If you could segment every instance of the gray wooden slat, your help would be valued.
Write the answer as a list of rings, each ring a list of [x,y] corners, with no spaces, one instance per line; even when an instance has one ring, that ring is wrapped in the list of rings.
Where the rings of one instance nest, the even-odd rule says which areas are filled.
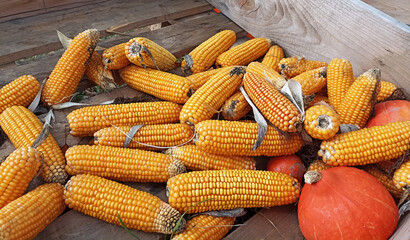
[[[391,16],[404,23],[409,25],[410,23],[410,1],[406,0],[392,0],[388,1],[382,0],[362,0],[362,1]]]

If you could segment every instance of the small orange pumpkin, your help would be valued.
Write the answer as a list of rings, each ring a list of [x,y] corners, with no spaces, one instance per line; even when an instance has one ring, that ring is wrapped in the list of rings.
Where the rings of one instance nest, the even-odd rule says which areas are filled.
[[[375,105],[375,116],[369,119],[366,127],[379,126],[398,121],[405,121],[410,120],[410,101],[402,100],[395,100],[389,101],[379,103]]]
[[[270,158],[267,165],[267,170],[270,171],[281,172],[289,175],[295,178],[300,182],[302,181],[303,176],[306,171],[306,169],[304,165],[299,157],[295,155],[285,155],[287,156],[282,156],[274,157]]]

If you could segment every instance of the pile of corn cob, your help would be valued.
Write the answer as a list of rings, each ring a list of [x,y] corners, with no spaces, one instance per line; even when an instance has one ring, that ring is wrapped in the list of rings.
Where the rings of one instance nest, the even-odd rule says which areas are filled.
[[[0,239],[14,239],[33,238],[68,207],[111,223],[121,225],[120,218],[126,226],[144,231],[174,234],[174,239],[220,239],[229,231],[236,218],[231,216],[218,217],[207,215],[199,215],[185,222],[180,215],[184,213],[202,213],[210,211],[240,208],[269,207],[295,203],[301,191],[301,183],[284,173],[256,170],[256,162],[251,156],[276,156],[296,154],[305,143],[301,131],[322,142],[318,154],[321,158],[310,164],[309,169],[323,169],[335,166],[356,166],[365,165],[368,172],[376,176],[383,172],[373,164],[389,162],[403,156],[410,147],[410,121],[391,123],[384,126],[365,128],[375,103],[387,99],[396,89],[395,85],[380,80],[380,70],[372,69],[355,78],[349,60],[334,59],[328,63],[296,57],[284,58],[283,50],[267,38],[255,38],[233,47],[237,37],[232,30],[224,30],[209,38],[179,61],[173,54],[149,39],[138,37],[104,50],[102,56],[94,50],[99,38],[99,32],[92,28],[81,33],[73,39],[47,80],[41,93],[42,103],[50,107],[69,101],[84,74],[103,87],[115,85],[106,82],[112,71],[119,71],[121,77],[131,87],[165,101],[83,107],[73,111],[67,116],[72,136],[94,136],[94,145],[71,146],[64,154],[51,134],[42,143],[34,144],[42,131],[43,124],[27,107],[41,88],[34,76],[22,76],[0,89],[0,126],[17,149],[0,166]],[[394,178],[383,175],[379,178],[394,196],[400,197],[409,184],[409,162],[404,161]],[[129,187],[118,182],[167,182],[168,204],[153,195]],[[281,91],[290,79],[298,82],[305,97],[313,100],[305,103],[304,115]],[[252,117],[250,104],[239,89],[241,85],[257,109],[269,123],[262,144],[253,149],[261,130],[257,122],[243,119]],[[38,173],[47,182],[24,195],[29,183]],[[340,124],[353,124],[359,126],[360,130],[344,133],[339,132]],[[179,65],[184,77],[168,72]],[[36,214],[25,214],[34,210]]]

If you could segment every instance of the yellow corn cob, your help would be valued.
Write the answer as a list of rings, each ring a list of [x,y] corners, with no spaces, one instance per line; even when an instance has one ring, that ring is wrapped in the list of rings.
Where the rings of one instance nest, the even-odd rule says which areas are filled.
[[[404,154],[410,147],[410,121],[390,123],[382,126],[376,126],[336,135],[331,139],[323,141],[321,145],[321,149],[318,153],[326,164],[337,166],[352,166],[369,164],[394,159]]]
[[[102,54],[104,65],[105,65],[107,69],[120,69],[125,67],[130,64],[130,63],[125,53],[125,47],[127,43],[123,43],[111,47],[104,50]]]
[[[354,83],[353,71],[352,67],[349,61],[345,59],[332,59],[329,63],[327,70],[327,90],[328,94],[329,102],[338,112],[339,110],[339,106],[342,102],[343,98],[344,98],[346,93],[350,87]]]
[[[219,55],[227,50],[235,43],[236,39],[236,35],[234,31],[230,30],[224,30],[211,37],[191,51],[188,55],[184,56],[181,65],[181,69],[184,75],[189,75],[205,71],[209,69],[215,62]]]
[[[173,159],[169,156],[165,154],[136,149],[128,149],[105,146],[99,146],[79,145],[68,148],[65,155],[67,160],[66,170],[70,175],[89,174],[123,182],[165,182],[171,177],[186,171],[185,166],[178,160]]]
[[[297,152],[303,145],[303,141],[300,135],[295,133],[284,133],[279,131],[273,127],[268,125],[267,132],[260,146],[254,151],[251,150],[257,139],[258,131],[258,123],[231,121],[207,120],[199,123],[195,126],[197,134],[197,138],[193,141],[198,148],[209,153],[232,155],[253,156],[270,156],[291,155]]]
[[[161,149],[142,145],[141,143],[161,147],[171,147],[183,144],[189,142],[192,137],[193,137],[194,133],[192,128],[185,124],[159,124],[157,125],[147,125],[140,128],[134,136],[128,147],[131,148],[135,148],[147,150],[163,150]],[[102,129],[94,133],[94,144],[104,146],[123,147],[126,139],[126,135],[131,130],[131,126],[121,126],[119,127],[110,127]]]
[[[188,169],[195,170],[212,170],[235,169],[256,169],[256,164],[255,160],[249,157],[243,156],[238,156],[224,155],[214,154],[202,151],[198,147],[194,145],[187,145],[179,147],[168,149],[165,153],[171,156],[172,158],[180,160]]]
[[[329,104],[329,100],[327,96],[323,95],[321,95],[315,94],[315,95],[313,99],[309,104],[306,108],[305,106],[306,109],[311,107],[318,103],[323,101],[324,102],[328,104]]]
[[[236,46],[221,54],[218,57],[215,64],[219,67],[242,65],[244,66],[264,55],[268,51],[272,44],[272,40],[265,38],[254,38]]]
[[[216,217],[208,215],[198,215],[187,221],[185,230],[173,236],[172,240],[219,240],[223,238],[228,232],[232,227],[235,221],[235,217]]]
[[[290,132],[296,132],[299,125],[300,125],[301,115],[295,105],[274,87],[266,80],[259,76],[250,72],[245,74],[243,83],[246,91],[249,96],[255,105],[265,117],[269,121],[278,128],[283,131]]]
[[[155,68],[159,68],[159,70],[166,71],[170,70],[174,68],[177,60],[175,56],[167,50],[161,46],[150,40],[146,38],[141,37],[137,37],[128,41],[125,46],[125,52],[126,56],[130,62],[136,65],[143,67]]]
[[[167,102],[139,102],[141,103],[121,104],[103,105],[80,108],[71,112],[67,117],[71,130],[71,134],[75,136],[92,136],[97,131],[101,129],[112,125],[117,126],[127,126],[141,124],[160,124],[178,122],[181,106],[175,103]]]
[[[314,170],[319,171],[324,170],[330,168],[335,166],[332,166],[325,163],[320,159],[317,159],[315,160],[311,163],[310,163],[307,171],[312,171]]]
[[[180,115],[180,122],[190,125],[194,125],[201,121],[209,119],[214,115],[223,104],[235,91],[240,85],[242,81],[243,75],[246,71],[245,67],[237,66],[233,66],[222,70],[215,75],[192,95],[182,108]]]
[[[397,86],[392,83],[384,81],[380,81],[380,91],[377,96],[376,101],[383,101],[387,99],[397,90]]]
[[[216,68],[218,69],[213,69],[202,72],[201,72],[187,76],[186,77],[192,84],[192,88],[195,90],[197,90],[208,81],[212,77],[222,70],[224,68]]]
[[[326,67],[321,67],[316,69],[308,70],[292,78],[293,79],[297,81],[301,84],[302,90],[303,95],[308,96],[316,93],[324,87],[326,86],[327,77],[326,76]]]
[[[260,76],[263,78],[268,80],[277,90],[281,90],[284,85],[285,85],[286,81],[286,79],[280,74],[271,68],[259,62],[251,62],[247,67],[246,73],[247,72],[251,72]]]
[[[41,153],[30,147],[23,147],[17,149],[9,155],[5,161],[0,165],[0,209],[10,202],[16,199],[22,195],[25,191],[30,182],[35,176],[40,168],[42,164],[42,157]]]
[[[338,115],[339,113],[341,119],[341,123],[348,124],[353,124],[357,125],[361,128],[365,127],[368,119],[373,109],[376,102],[376,97],[380,89],[380,69],[371,69],[360,76],[356,79],[346,93],[341,103],[337,109]]]
[[[111,90],[117,87],[116,86],[111,70],[106,69],[104,65],[102,60],[102,56],[97,52],[94,52],[92,55],[90,60],[86,67],[85,74],[90,80],[105,90]]]
[[[364,170],[379,180],[383,185],[391,194],[394,197],[398,199],[400,199],[404,191],[401,189],[396,188],[392,178],[390,177],[373,164],[368,165],[364,166]]]
[[[243,95],[238,89],[233,95],[226,100],[222,107],[222,115],[226,120],[230,120],[235,121],[233,120],[238,120],[246,115],[251,109],[251,107]]]
[[[121,225],[118,214],[127,227],[140,230],[147,232],[156,232],[170,234],[177,223],[181,216],[179,212],[166,203],[162,201],[157,197],[149,193],[138,190],[119,183],[96,176],[85,174],[71,177],[65,187],[64,195],[66,204],[70,208],[91,216],[117,225]],[[185,220],[183,220],[180,225],[181,231],[185,226]]]
[[[71,97],[74,93],[77,87],[77,86],[85,72],[87,64],[92,55],[100,35],[98,29],[89,29],[77,35],[72,41],[59,60],[46,82],[42,92],[42,102],[49,106],[69,101]]]
[[[275,45],[271,47],[270,47],[268,51],[265,55],[262,61],[262,63],[269,67],[274,69],[276,72],[280,73],[280,69],[278,63],[279,65],[280,60],[284,58],[284,54],[283,50],[280,46],[276,45]]]
[[[194,213],[217,210],[225,210],[239,208],[267,207],[284,205],[296,202],[300,192],[300,185],[296,179],[286,174],[277,172],[252,170],[209,170],[205,171],[195,171],[178,175],[168,180],[167,185],[167,192],[169,205],[182,212]],[[194,207],[193,205],[204,200],[208,200]]]
[[[120,70],[120,74],[123,80],[131,87],[135,89],[152,95],[162,99],[182,104],[186,102],[191,94],[191,85],[190,81],[183,77],[170,73],[162,71],[146,68],[147,69],[133,65],[131,65]]]
[[[21,106],[14,106],[7,109],[0,115],[0,125],[11,141],[16,148],[27,147],[32,146],[37,137],[40,135],[43,125],[39,119],[30,111],[26,108]],[[58,144],[51,134],[35,149],[44,155],[44,165],[41,172],[41,177],[47,182],[52,182],[65,183],[68,176],[65,170],[65,158]]]
[[[320,104],[321,105],[316,105],[311,107],[307,109],[305,113],[304,128],[308,134],[314,138],[323,140],[328,139],[334,136],[339,130],[340,122],[340,118],[338,114],[329,106],[324,105]]]
[[[408,162],[405,162],[394,172],[393,181],[397,189],[406,189],[410,188],[410,161],[406,161]]]
[[[66,207],[63,196],[63,185],[56,183],[49,184],[44,184],[26,194],[11,202],[0,210],[0,239],[9,240],[13,240],[32,239],[58,217],[58,216],[62,214]]]
[[[278,64],[280,68],[283,75],[288,79],[292,78],[306,71],[314,69],[321,67],[326,67],[328,63],[320,61],[306,60],[305,58],[297,56],[292,57],[288,58],[283,58]]]
[[[0,89],[0,114],[9,107],[14,106],[28,106],[34,99],[38,92],[40,88],[40,83],[36,79],[36,78],[31,75],[24,75],[20,77],[7,84]]]

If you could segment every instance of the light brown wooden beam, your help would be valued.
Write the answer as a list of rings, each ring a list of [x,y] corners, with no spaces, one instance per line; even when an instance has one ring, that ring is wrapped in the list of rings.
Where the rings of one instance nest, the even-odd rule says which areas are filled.
[[[362,1],[385,13],[404,23],[408,25],[410,25],[410,1],[408,0],[392,0],[388,1],[384,0],[364,0]]]

